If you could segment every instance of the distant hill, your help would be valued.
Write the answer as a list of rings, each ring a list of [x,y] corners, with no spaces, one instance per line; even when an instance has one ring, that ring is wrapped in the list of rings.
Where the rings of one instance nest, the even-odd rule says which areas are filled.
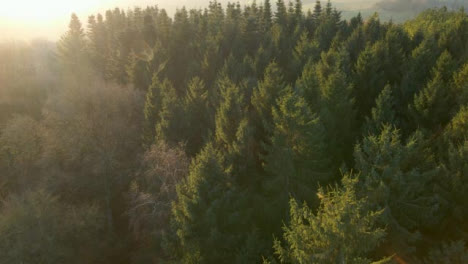
[[[335,6],[342,11],[344,18],[349,18],[354,16],[360,11],[364,18],[370,16],[377,12],[382,20],[386,21],[391,19],[396,22],[402,22],[415,17],[418,14],[424,10],[430,8],[437,8],[445,6],[449,9],[453,10],[468,6],[468,0],[366,0],[346,1],[340,0],[342,1],[335,1]]]

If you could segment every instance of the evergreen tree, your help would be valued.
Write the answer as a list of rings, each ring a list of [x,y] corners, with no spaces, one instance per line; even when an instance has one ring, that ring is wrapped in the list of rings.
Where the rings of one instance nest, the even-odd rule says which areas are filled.
[[[252,105],[255,109],[258,116],[259,117],[258,124],[260,131],[263,134],[268,133],[267,132],[272,125],[272,110],[276,105],[276,100],[282,93],[286,85],[284,81],[283,75],[281,70],[275,62],[271,62],[267,67],[264,74],[263,81],[259,82],[257,89],[254,90],[251,100]]]
[[[313,22],[315,27],[318,26],[320,19],[322,14],[321,1],[317,0],[315,4],[314,9],[312,16]]]
[[[162,108],[162,102],[161,97],[163,88],[161,87],[164,85],[169,85],[169,82],[167,80],[163,83],[161,83],[156,74],[153,77],[152,83],[148,90],[146,94],[146,98],[144,108],[144,114],[143,137],[143,141],[146,146],[150,146],[155,141],[156,125],[160,119],[160,112]]]
[[[468,216],[465,209],[468,205],[467,203],[468,183],[468,165],[467,161],[468,157],[468,107],[464,106],[460,110],[453,118],[445,130],[440,140],[436,149],[439,154],[439,158],[444,167],[444,173],[439,177],[438,181],[441,188],[439,191],[440,195],[446,200],[446,204],[445,209],[448,209],[447,215],[442,222],[441,232],[452,239],[463,239],[464,235],[468,232],[468,227],[464,224],[464,220]]]
[[[263,25],[263,32],[267,32],[271,29],[272,23],[272,10],[270,0],[266,0],[264,1],[263,10],[263,15],[262,19]]]
[[[395,111],[395,99],[393,95],[391,86],[387,84],[376,100],[375,107],[371,111],[371,117],[366,117],[366,121],[364,127],[364,131],[363,131],[365,135],[369,134],[374,135],[379,134],[385,125],[390,125],[394,127],[398,127],[398,123]]]
[[[457,72],[454,78],[454,85],[455,89],[454,94],[456,94],[458,106],[459,105],[461,106],[468,105],[468,64],[465,64],[458,73]]]
[[[215,120],[215,141],[217,146],[224,150],[228,151],[232,150],[233,145],[236,140],[236,136],[237,130],[244,116],[245,108],[244,96],[240,88],[233,83],[226,77],[218,82],[220,82],[222,101],[217,110]]]
[[[324,141],[325,137],[323,127],[316,115],[310,111],[304,99],[298,95],[289,87],[285,92],[278,100],[278,108],[273,108],[273,130],[271,140],[271,145],[266,147],[268,153],[265,158],[265,170],[269,176],[264,183],[264,188],[266,195],[269,199],[267,212],[274,212],[271,218],[287,220],[287,206],[290,195],[299,200],[305,200],[309,198],[309,194],[315,190],[320,183],[326,183],[328,179],[328,175],[325,170],[328,166],[325,150]]]
[[[288,19],[288,16],[286,6],[284,1],[282,0],[277,0],[276,5],[276,7],[275,20],[277,24],[284,28],[286,28]]]
[[[440,171],[435,165],[428,150],[424,148],[424,143],[420,133],[416,133],[405,143],[401,142],[399,131],[387,125],[383,129],[381,134],[371,135],[365,138],[362,143],[355,147],[355,166],[361,173],[361,183],[358,190],[359,197],[368,197],[373,210],[383,210],[383,216],[382,225],[388,226],[388,237],[386,241],[400,256],[411,252],[415,241],[420,238],[420,229],[438,224],[438,210],[440,202],[435,194],[431,192],[435,178]]]
[[[319,190],[320,206],[316,213],[305,204],[301,206],[292,198],[290,204],[291,223],[284,228],[284,239],[286,243],[285,248],[277,239],[274,244],[275,252],[281,263],[382,263],[390,262],[388,258],[377,262],[373,262],[369,259],[369,255],[382,241],[385,236],[385,231],[377,226],[378,221],[382,216],[383,211],[373,211],[369,209],[367,200],[359,198],[357,191],[358,179],[347,174],[342,181],[343,187],[330,190],[327,194],[323,190]]]
[[[130,53],[130,62],[127,68],[127,72],[130,83],[137,89],[142,91],[146,91],[151,84],[151,77],[148,62],[140,58],[133,53]]]
[[[102,77],[106,78],[108,74],[106,66],[109,53],[108,49],[107,40],[108,36],[105,23],[101,14],[97,14],[97,21],[94,16],[90,16],[88,22],[88,29],[87,36],[89,40],[88,47],[90,58],[92,64]]]
[[[433,79],[428,83],[426,87],[417,94],[414,99],[414,107],[411,107],[415,115],[416,122],[421,126],[428,129],[431,128],[436,129],[440,126],[448,123],[453,112],[453,108],[456,104],[455,93],[454,95],[448,81],[450,81],[454,70],[454,63],[452,57],[448,52],[444,52],[439,58],[433,71]]]
[[[250,229],[251,224],[246,216],[251,213],[244,209],[249,206],[241,190],[237,189],[230,175],[224,168],[222,155],[210,144],[201,151],[192,163],[189,175],[177,188],[178,200],[173,205],[173,215],[175,231],[178,237],[178,246],[180,254],[180,260],[184,263],[217,263],[229,260],[235,262],[236,258],[244,259],[249,256],[236,256],[243,246],[249,239],[255,239]]]
[[[385,75],[386,50],[383,42],[378,42],[373,45],[366,48],[359,56],[355,70],[356,74],[354,86],[354,96],[356,100],[358,118],[362,120],[369,115],[370,111],[374,104],[375,100],[388,81]]]
[[[350,133],[356,126],[356,120],[354,106],[354,100],[351,96],[351,87],[348,83],[345,73],[347,70],[347,54],[342,51],[340,53],[331,50],[328,54],[323,54],[321,60],[316,67],[319,88],[318,95],[319,93],[318,101],[320,118],[322,121],[327,132],[326,140],[327,142],[327,152],[332,161],[332,166],[336,169],[344,163],[350,163],[352,152],[352,145],[356,136],[354,133]]]
[[[86,65],[88,57],[86,47],[87,45],[84,32],[81,23],[78,18],[76,14],[73,13],[71,16],[71,20],[69,24],[69,28],[66,34],[62,37],[58,43],[57,49],[59,58],[61,63],[70,71],[75,72],[79,70],[82,71]]]
[[[214,127],[212,123],[213,117],[213,112],[210,108],[208,99],[208,92],[203,81],[200,78],[196,77],[189,83],[187,94],[185,98],[184,106],[185,110],[184,111],[187,116],[186,132],[187,136],[186,148],[189,155],[193,156],[201,150],[209,135],[209,133],[213,131]]]
[[[171,146],[175,146],[182,142],[185,143],[185,139],[184,135],[186,132],[185,128],[186,122],[186,115],[185,115],[182,102],[180,101],[178,97],[175,89],[171,82],[165,81],[161,88],[161,109],[159,113],[159,121],[156,126],[156,141],[162,141],[167,143]]]
[[[143,34],[143,37],[147,45],[151,48],[153,48],[156,43],[157,38],[155,24],[153,19],[151,15],[146,15],[144,18],[144,22],[142,34]]]

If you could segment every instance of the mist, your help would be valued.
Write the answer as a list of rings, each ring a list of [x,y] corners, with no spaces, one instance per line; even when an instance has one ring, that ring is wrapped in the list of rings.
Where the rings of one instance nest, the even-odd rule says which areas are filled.
[[[467,5],[468,0],[382,0],[375,5],[379,9],[390,12],[408,12],[406,11],[419,12],[428,8],[441,7],[445,6],[450,9],[456,9]]]

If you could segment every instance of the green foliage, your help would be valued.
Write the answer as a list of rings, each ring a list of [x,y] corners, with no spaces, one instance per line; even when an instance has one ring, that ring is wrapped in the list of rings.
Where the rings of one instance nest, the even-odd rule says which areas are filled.
[[[468,108],[465,106],[455,115],[444,131],[436,149],[440,153],[439,158],[441,163],[444,164],[444,172],[438,180],[440,188],[437,192],[448,202],[445,208],[450,217],[446,217],[443,222],[445,234],[450,236],[451,239],[461,239],[467,231],[467,227],[463,223],[467,216],[465,208],[468,206],[467,202],[468,184],[468,121]]]
[[[214,130],[213,117],[213,112],[209,104],[208,91],[204,83],[200,78],[196,77],[189,84],[188,90],[185,98],[184,109],[187,121],[186,127],[188,135],[186,144],[187,152],[189,155],[193,156],[201,150],[209,135]]]
[[[215,121],[216,131],[216,144],[225,150],[230,150],[236,139],[236,133],[244,114],[245,108],[245,98],[240,88],[225,77],[225,78],[219,81],[219,88],[221,91],[222,101],[216,113]]]
[[[440,219],[439,207],[440,201],[436,194],[432,192],[434,180],[440,170],[434,166],[432,158],[425,147],[420,133],[416,133],[405,144],[401,140],[398,130],[386,124],[380,134],[367,136],[355,149],[355,166],[361,173],[361,183],[358,189],[359,197],[368,197],[372,209],[384,210],[381,224],[388,226],[389,242],[397,253],[404,254],[411,250],[411,243],[419,238],[419,229],[437,224]]]
[[[343,73],[338,71],[330,75],[321,88],[321,102],[320,117],[327,132],[326,140],[328,145],[328,152],[331,157],[332,161],[335,166],[339,166],[344,162],[348,162],[350,158],[352,150],[349,146],[354,142],[355,135],[353,131],[356,125],[354,106],[354,99],[351,98],[351,91],[350,87],[347,83],[346,77]]]
[[[156,141],[162,141],[166,142],[171,145],[176,145],[183,141],[184,137],[183,137],[185,130],[185,120],[186,116],[184,114],[183,104],[178,98],[176,91],[174,87],[170,81],[166,80],[161,87],[161,110],[159,113],[159,121],[156,126]]]
[[[213,1],[204,9],[178,9],[171,18],[166,11],[155,6],[122,10],[118,8],[90,16],[86,34],[77,16],[73,15],[68,29],[55,50],[46,42],[0,44],[0,196],[5,202],[0,208],[0,256],[7,256],[11,263],[258,263],[263,257],[273,256],[273,236],[279,236],[285,222],[284,247],[277,241],[275,249],[280,261],[295,263],[366,263],[392,255],[400,263],[437,262],[464,262],[464,246],[459,242],[442,246],[442,241],[465,241],[467,236],[467,188],[468,18],[463,11],[454,12],[447,9],[431,9],[405,24],[382,23],[376,14],[364,20],[360,14],[346,22],[330,2],[316,2],[313,10],[303,14],[303,2],[278,0],[276,9],[267,1],[245,5]],[[321,192],[318,198],[313,195],[323,185],[335,184],[341,180],[344,186]],[[352,169],[360,171],[359,180],[339,173]]]
[[[238,252],[242,247],[243,243],[249,243],[247,238],[253,239],[250,228],[250,224],[247,217],[250,211],[245,209],[247,205],[247,197],[243,196],[242,191],[237,189],[232,177],[223,167],[223,156],[209,143],[193,161],[190,170],[189,176],[177,187],[178,199],[173,205],[174,226],[178,239],[178,249],[181,260],[185,263],[218,263],[230,259],[234,261]]]
[[[324,142],[325,136],[323,126],[320,122],[317,116],[310,111],[304,99],[295,93],[291,88],[287,88],[283,96],[278,99],[278,108],[273,110],[273,121],[274,125],[271,140],[271,145],[266,146],[267,154],[265,158],[265,169],[268,178],[264,182],[264,191],[269,200],[266,211],[274,213],[271,218],[278,219],[287,219],[287,204],[290,196],[302,201],[308,200],[310,192],[314,192],[320,183],[325,183],[329,180],[327,171],[328,161],[326,155]]]
[[[146,93],[145,105],[143,110],[144,112],[143,138],[144,144],[148,146],[152,144],[155,140],[155,135],[156,131],[155,127],[159,120],[159,114],[162,108],[162,102],[161,98],[162,90],[162,85],[169,85],[168,82],[161,83],[157,76],[153,76],[152,84],[151,85]]]
[[[373,135],[379,134],[384,127],[389,125],[394,127],[398,127],[398,121],[396,115],[395,109],[396,105],[395,103],[395,99],[392,92],[392,88],[390,85],[386,85],[385,87],[377,98],[375,103],[375,107],[371,111],[371,116],[366,118],[366,122],[364,126],[364,135],[370,134]]]
[[[282,93],[286,86],[284,80],[283,75],[280,69],[277,64],[273,62],[266,68],[263,81],[259,82],[257,89],[254,90],[251,100],[251,103],[255,109],[258,116],[258,128],[263,135],[260,136],[260,138],[265,137],[268,130],[272,127],[273,119],[272,115],[272,111],[276,106],[276,100]]]
[[[465,64],[457,74],[455,75],[454,80],[455,91],[454,92],[457,96],[458,105],[462,106],[468,104],[468,64]]]
[[[345,175],[342,181],[344,187],[333,189],[326,193],[322,190],[319,191],[320,207],[316,213],[305,204],[301,206],[292,198],[290,204],[291,223],[284,228],[284,239],[287,246],[282,246],[281,242],[276,240],[274,246],[275,252],[282,264],[283,263],[376,263],[367,258],[367,254],[375,249],[383,239],[385,235],[384,229],[378,228],[377,223],[383,212],[369,210],[366,200],[358,198],[357,192],[358,178],[350,175]],[[383,260],[377,263],[387,262]]]
[[[414,99],[414,110],[416,117],[416,122],[421,126],[425,128],[438,128],[438,126],[448,123],[452,114],[453,108],[456,104],[456,96],[452,91],[451,86],[449,82],[454,71],[455,67],[452,57],[446,50],[439,58],[433,70],[433,79],[428,83],[426,87],[417,94]]]

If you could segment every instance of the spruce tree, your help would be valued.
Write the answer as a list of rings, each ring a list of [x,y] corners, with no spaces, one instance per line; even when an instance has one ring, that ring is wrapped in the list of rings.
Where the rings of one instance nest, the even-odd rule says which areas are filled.
[[[65,35],[63,35],[58,43],[57,48],[58,56],[63,66],[68,70],[72,72],[81,71],[87,66],[88,59],[86,38],[80,21],[76,14],[72,13],[69,28]]]
[[[454,92],[457,96],[457,102],[459,106],[461,106],[468,105],[468,64],[466,64],[459,70],[461,71],[457,72],[454,78],[454,84],[455,90]]]
[[[236,186],[229,172],[223,166],[223,155],[209,143],[197,156],[192,163],[189,175],[177,188],[178,200],[173,203],[173,221],[178,240],[178,248],[180,261],[184,263],[219,263],[228,260],[235,262],[237,258],[240,264],[244,259],[253,259],[258,262],[261,254],[255,250],[256,246],[251,247],[248,251],[244,250],[246,243],[253,242],[249,245],[257,245],[258,241],[251,229],[251,223],[248,216],[252,213],[249,209],[248,197],[240,190]]]
[[[284,234],[285,246],[277,239],[274,244],[275,252],[281,263],[368,263],[390,263],[389,258],[374,262],[369,257],[370,253],[379,246],[385,236],[385,230],[378,227],[378,221],[382,216],[383,212],[369,209],[368,200],[358,197],[357,192],[358,178],[351,175],[345,175],[342,181],[343,187],[334,188],[327,192],[322,189],[317,193],[320,200],[320,206],[316,213],[304,203],[301,207],[295,199],[290,200],[290,213],[291,217],[290,224],[284,227]]]
[[[155,142],[156,126],[159,122],[160,118],[160,112],[162,108],[162,102],[161,98],[163,87],[162,89],[162,85],[169,85],[167,79],[164,84],[160,82],[158,76],[154,74],[151,86],[149,86],[146,95],[144,110],[143,138],[144,145],[149,146]]]
[[[196,77],[189,83],[184,105],[184,111],[187,116],[186,128],[187,138],[186,146],[187,152],[190,156],[193,156],[200,151],[208,138],[210,132],[213,132],[214,126],[212,121],[214,116],[209,104],[208,91],[203,81],[200,78]]]
[[[456,96],[453,92],[450,83],[453,72],[455,68],[454,62],[450,54],[447,52],[442,53],[437,62],[432,74],[433,76],[432,80],[429,82],[425,88],[415,95],[414,102],[414,106],[410,106],[413,114],[418,125],[428,129],[438,129],[440,125],[444,125],[448,123],[456,105]]]
[[[159,121],[156,125],[156,141],[162,141],[167,143],[171,146],[177,145],[180,143],[185,143],[184,133],[186,133],[186,116],[183,108],[182,101],[178,97],[175,89],[171,82],[165,81],[161,87],[161,109],[159,113]]]
[[[367,136],[355,149],[355,168],[361,172],[361,183],[358,190],[359,197],[368,197],[373,210],[384,210],[381,224],[388,227],[388,238],[386,242],[399,254],[404,256],[414,250],[414,244],[420,237],[420,232],[423,227],[432,227],[438,223],[440,215],[438,209],[440,205],[440,201],[435,194],[431,191],[434,187],[434,181],[440,170],[435,164],[428,149],[424,146],[424,142],[421,133],[417,133],[408,139],[406,143],[402,142],[398,130],[388,125],[382,129],[380,134]]]
[[[259,132],[264,135],[272,125],[272,110],[276,105],[276,99],[279,97],[286,86],[284,79],[283,74],[277,63],[273,62],[268,65],[265,71],[264,75],[263,80],[258,83],[258,87],[254,91],[251,99],[251,103],[256,111],[257,115],[258,115],[257,126],[259,126]]]
[[[276,5],[275,20],[277,24],[284,28],[286,28],[288,19],[288,16],[285,2],[282,0],[277,0]]]
[[[352,147],[356,134],[352,132],[356,126],[356,119],[354,107],[354,100],[351,96],[351,87],[348,83],[346,75],[336,66],[332,67],[325,66],[323,63],[319,70],[323,71],[321,74],[323,79],[320,84],[320,117],[327,132],[326,138],[328,153],[332,160],[333,167],[337,168],[345,163],[350,163],[352,152]],[[328,72],[333,70],[336,72]],[[328,73],[329,75],[325,78]]]
[[[379,134],[385,125],[390,125],[394,127],[398,127],[399,125],[396,114],[395,109],[395,99],[392,92],[392,88],[390,85],[386,85],[385,87],[377,98],[375,103],[375,107],[371,111],[371,117],[366,117],[366,121],[364,125],[364,136],[369,134],[374,135]]]
[[[373,45],[368,47],[359,55],[356,66],[355,71],[356,72],[354,84],[354,90],[353,94],[356,99],[357,113],[361,123],[364,118],[370,114],[370,111],[374,104],[375,100],[388,81],[385,75],[385,65],[387,56],[384,42],[378,42]]]
[[[445,209],[448,209],[447,216],[444,218],[440,229],[443,234],[454,240],[459,239],[463,239],[463,236],[468,230],[467,226],[463,224],[464,220],[468,217],[467,213],[465,209],[468,205],[468,150],[468,106],[464,106],[460,110],[453,118],[444,131],[436,149],[441,163],[444,164],[444,173],[440,176],[438,180],[440,188],[439,193],[445,199],[446,203]]]
[[[233,83],[226,76],[220,81],[221,96],[222,100],[217,110],[215,120],[215,138],[216,146],[228,152],[232,149],[233,145],[236,140],[236,134],[240,123],[244,116],[245,110],[245,99],[243,94],[239,87]]]
[[[131,83],[136,90],[146,91],[151,84],[151,78],[149,66],[148,62],[139,57],[134,53],[130,54],[129,64],[127,67],[127,72],[130,85]]]
[[[263,30],[264,32],[268,32],[270,29],[272,25],[272,9],[271,5],[270,0],[265,0],[263,6],[263,18],[262,16]]]
[[[277,101],[278,108],[273,108],[273,125],[272,129],[271,145],[266,146],[267,154],[265,157],[265,170],[267,173],[267,177],[264,182],[263,187],[266,195],[269,199],[267,212],[273,212],[272,218],[287,220],[287,205],[290,196],[302,201],[310,198],[309,194],[315,190],[321,182],[323,184],[329,180],[327,171],[325,170],[328,166],[324,143],[325,137],[325,131],[317,115],[310,111],[304,99],[296,93],[289,87]]]

